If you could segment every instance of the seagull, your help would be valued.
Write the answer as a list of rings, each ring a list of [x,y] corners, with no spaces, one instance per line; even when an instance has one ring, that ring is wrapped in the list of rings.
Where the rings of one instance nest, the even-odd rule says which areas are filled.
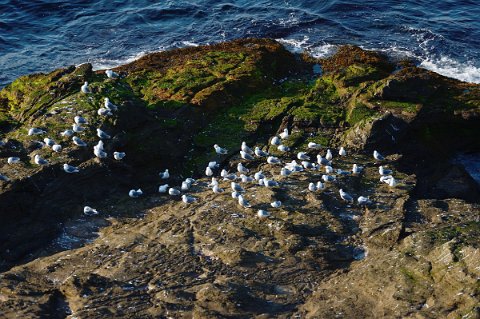
[[[380,179],[381,182],[384,182],[388,184],[390,179],[394,178],[393,177],[392,175],[389,175],[385,176],[381,176]]]
[[[238,183],[232,182],[231,183],[231,187],[233,191],[240,192],[245,192],[245,191]]]
[[[276,146],[277,146],[281,144],[281,141],[279,137],[278,136],[274,136],[274,138],[273,136],[270,142],[271,145]]]
[[[102,139],[109,139],[112,137],[109,135],[105,132],[99,128],[97,128],[97,136]]]
[[[313,142],[309,142],[308,144],[308,148],[310,149],[314,149],[317,150],[321,148],[321,145]]]
[[[105,98],[104,101],[104,108],[111,111],[116,111],[118,110],[118,106],[110,102],[109,98]]]
[[[99,140],[97,144],[97,145],[94,146],[94,150],[99,150],[104,151],[104,144],[102,140]]]
[[[285,167],[284,166],[281,170],[280,175],[283,176],[288,176],[294,172]]]
[[[285,128],[282,133],[279,134],[281,139],[285,139],[289,137],[289,133],[288,128]]]
[[[317,156],[317,163],[320,165],[331,165],[331,162],[325,158],[323,158],[319,153]]]
[[[329,165],[325,166],[325,170],[326,174],[329,174],[333,172],[333,167],[331,166],[327,166]]]
[[[84,128],[80,125],[76,124],[73,124],[72,127],[73,132],[74,132],[78,133],[83,131],[86,129]]]
[[[337,174],[342,175],[349,175],[352,173],[349,171],[345,171],[341,169],[337,169]]]
[[[108,78],[116,78],[118,77],[118,73],[115,72],[109,69],[108,69],[106,70],[105,71],[105,72]]]
[[[114,159],[117,160],[122,160],[126,155],[126,153],[124,152],[117,152],[117,151],[113,153],[114,155]]]
[[[212,169],[218,168],[220,165],[219,163],[218,165],[216,161],[212,161],[208,163],[208,167]]]
[[[74,117],[74,121],[75,123],[80,125],[83,124],[87,124],[87,120],[86,119],[82,117],[77,115],[77,116]]]
[[[168,191],[169,185],[167,184],[163,184],[165,185],[160,185],[158,189],[158,192],[161,193],[166,193]]]
[[[96,157],[102,159],[102,158],[106,158],[108,155],[103,149],[103,147],[101,148],[97,146],[94,146],[93,150],[94,150],[93,152]]]
[[[46,131],[36,128],[30,128],[28,132],[29,137],[30,136],[34,135],[38,135],[46,133]]]
[[[231,174],[227,174],[224,176],[224,180],[228,180],[233,181],[237,179],[237,178],[236,174],[232,173]]]
[[[81,92],[86,94],[91,93],[91,91],[89,87],[88,86],[88,82],[85,81],[83,85],[81,87]]]
[[[86,147],[87,145],[84,141],[79,138],[75,136],[72,139],[74,144],[81,147]]]
[[[206,186],[211,187],[218,185],[216,186],[220,185],[219,184],[216,178],[214,176],[213,178],[212,176],[211,183]]]
[[[321,190],[325,189],[325,184],[320,181],[318,181],[316,185],[317,190]]]
[[[62,146],[58,144],[56,144],[52,146],[52,149],[53,151],[58,153],[59,152],[62,150]]]
[[[48,138],[44,138],[44,141],[46,145],[51,146],[55,145],[56,144],[54,140],[47,137]]]
[[[8,182],[10,180],[7,176],[0,174],[0,181]]]
[[[254,179],[258,181],[258,180],[263,179],[266,177],[263,175],[263,171],[260,171],[254,174]]]
[[[63,167],[64,171],[67,173],[78,173],[79,171],[80,170],[76,167],[72,166],[68,164],[64,164]]]
[[[214,174],[212,170],[209,166],[207,166],[205,171],[205,175],[210,177],[211,176]]]
[[[248,169],[241,164],[243,163],[238,163],[237,167],[237,171],[240,173],[248,173],[249,171],[249,169]]]
[[[110,109],[104,108],[99,108],[97,112],[98,115],[103,116],[111,116],[112,114]]]
[[[7,163],[10,164],[16,164],[20,162],[20,158],[18,157],[10,157],[7,159]]]
[[[231,197],[234,199],[238,199],[238,198],[241,194],[238,192],[234,191],[231,193]]]
[[[322,180],[325,182],[331,182],[335,181],[335,176],[327,175],[322,175]]]
[[[143,193],[141,189],[135,190],[133,189],[129,191],[129,196],[132,198],[136,198],[140,197]]]
[[[255,147],[255,155],[259,157],[267,157],[269,154],[266,152],[265,152],[258,147]]]
[[[177,196],[181,194],[182,193],[178,190],[174,188],[169,188],[168,192],[169,194],[169,195],[173,196]]]
[[[395,179],[396,178],[391,177],[393,178],[389,179],[388,184],[390,187],[396,187],[397,183]]]
[[[353,164],[352,171],[353,174],[357,174],[361,173],[361,172],[363,169],[364,168],[357,165],[358,164]]]
[[[161,179],[168,179],[170,176],[168,168],[167,170],[166,168],[164,172],[160,172],[159,175]]]
[[[247,160],[253,160],[254,158],[253,156],[243,151],[240,151],[241,158]]]
[[[339,154],[341,156],[346,156],[347,154],[345,149],[343,148],[345,147],[340,147]]]
[[[264,185],[267,187],[275,187],[279,186],[278,182],[277,182],[273,180],[264,179]]]
[[[244,140],[241,145],[241,151],[242,151],[249,154],[253,154],[253,152],[251,148],[247,146],[246,142]]]
[[[277,157],[269,156],[267,159],[267,163],[272,164],[279,164],[280,162],[280,161]]]
[[[193,203],[197,201],[197,199],[191,196],[185,194],[183,195],[182,196],[182,201],[187,204]]]
[[[270,216],[270,213],[268,211],[264,210],[258,210],[257,212],[257,216],[260,218],[265,218]]]
[[[353,202],[353,197],[347,193],[342,190],[344,189],[340,189],[339,191],[341,199],[348,202]]]
[[[297,155],[297,159],[302,160],[310,160],[310,157],[308,155],[307,156],[305,152],[299,152]]]
[[[190,184],[191,185],[197,182],[196,181],[196,180],[192,178],[186,178],[185,181],[186,182]]]
[[[282,203],[281,201],[275,201],[269,204],[272,206],[270,207],[277,208],[281,207]]]
[[[328,149],[327,152],[326,157],[325,155],[326,160],[330,161],[331,159],[332,161],[333,156],[330,149]]]
[[[240,175],[241,181],[241,182],[246,183],[253,182],[254,180],[255,179],[251,177],[243,174]]]
[[[311,162],[307,161],[302,161],[301,163],[304,168],[307,169],[314,169],[315,167]]]
[[[48,164],[48,161],[44,159],[38,154],[36,154],[34,158],[34,160],[35,164],[40,165],[44,165]]]
[[[368,197],[360,196],[357,200],[358,204],[362,206],[363,205],[367,205],[371,203],[371,202]]]
[[[314,183],[310,182],[308,186],[308,190],[312,192],[314,192],[318,189],[317,188]]]
[[[181,190],[184,191],[186,191],[190,189],[191,185],[191,184],[185,181],[183,181],[181,186]]]
[[[278,151],[282,152],[286,152],[290,151],[290,148],[282,144],[278,146],[277,149]]]
[[[214,185],[212,189],[214,193],[219,194],[224,192],[224,190],[223,189],[218,186],[220,185]]]
[[[61,136],[65,137],[69,137],[73,135],[74,133],[74,131],[69,129],[66,130],[60,133]]]
[[[84,214],[89,216],[98,214],[98,211],[97,210],[93,208],[88,206],[84,206],[83,212]]]
[[[374,150],[373,155],[374,159],[377,160],[381,161],[385,160],[384,156],[379,153],[378,151]]]
[[[248,201],[244,199],[242,195],[239,195],[238,197],[238,201],[239,205],[245,208],[250,208],[251,206]]]
[[[291,161],[293,162],[287,163],[285,167],[295,172],[300,172],[304,170],[303,166],[298,164],[295,160]]]
[[[228,150],[224,148],[222,148],[217,144],[216,144],[212,147],[214,147],[216,153],[220,155],[224,155],[228,153]]]
[[[392,170],[386,169],[382,166],[380,166],[379,169],[379,174],[382,175],[390,175],[392,172]]]

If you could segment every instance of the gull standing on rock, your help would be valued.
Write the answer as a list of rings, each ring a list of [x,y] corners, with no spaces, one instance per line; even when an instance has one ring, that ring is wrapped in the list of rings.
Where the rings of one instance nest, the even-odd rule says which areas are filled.
[[[248,176],[243,174],[240,175],[241,181],[241,182],[246,183],[253,182],[254,180],[254,178]]]
[[[64,164],[63,166],[63,170],[67,173],[78,173],[79,171],[80,170],[76,167],[72,166],[68,164]]]
[[[69,137],[73,135],[74,133],[74,131],[69,129],[66,130],[60,133],[61,136],[64,137]]]
[[[317,188],[314,183],[310,182],[308,186],[308,190],[312,192],[314,192],[318,189]]]
[[[212,189],[214,193],[219,194],[224,192],[225,191],[221,188],[220,188],[218,184],[216,185],[214,185]]]
[[[29,137],[30,136],[34,135],[38,135],[46,133],[46,131],[36,128],[30,128],[28,132]]]
[[[99,108],[97,112],[98,115],[103,116],[112,116],[111,110],[106,108]]]
[[[249,168],[248,170],[246,167],[244,167],[242,163],[238,163],[237,167],[237,171],[240,173],[247,173],[249,172]]]
[[[297,157],[300,160],[304,161],[308,161],[310,160],[310,156],[309,156],[304,152],[298,152]]]
[[[255,155],[259,157],[268,157],[269,154],[266,152],[265,152],[258,147],[255,147]]]
[[[264,179],[264,185],[267,187],[275,187],[279,186],[278,182],[277,182],[273,180]]]
[[[73,124],[72,127],[73,132],[79,133],[85,130],[86,129],[81,126],[82,125],[77,124]]]
[[[346,151],[344,147],[340,147],[339,154],[341,156],[345,156],[347,155]]]
[[[359,196],[357,200],[357,201],[360,206],[365,205],[367,205],[371,203],[371,202],[368,197],[360,196]]]
[[[118,110],[118,106],[110,102],[109,98],[105,98],[104,101],[104,108],[112,111],[116,111]]]
[[[335,176],[327,175],[322,175],[322,177],[321,177],[324,182],[331,182],[335,181],[336,177],[335,179]]]
[[[161,193],[166,193],[168,191],[169,185],[167,184],[163,184],[165,185],[160,185],[158,189],[158,192]]]
[[[258,210],[257,212],[257,216],[260,218],[265,218],[270,216],[270,213],[268,211],[264,210]]]
[[[363,169],[363,168],[358,166],[357,164],[353,164],[352,171],[352,172],[355,176],[356,174],[360,174]]]
[[[117,151],[113,153],[114,155],[114,159],[117,160],[122,160],[126,155],[126,153],[124,152],[117,152]]]
[[[94,146],[93,148],[93,152],[96,157],[102,159],[107,157],[108,155],[103,149],[103,147]]]
[[[111,137],[111,136],[99,128],[97,128],[97,136],[102,139],[110,139]]]
[[[272,164],[277,164],[281,163],[279,159],[277,157],[269,156],[267,159],[267,163]]]
[[[273,136],[270,142],[271,145],[276,146],[280,145],[281,144],[281,140],[278,136],[274,136],[274,138]]]
[[[84,214],[89,216],[93,215],[97,215],[98,213],[98,211],[97,210],[93,208],[88,206],[84,206],[83,212]]]
[[[333,167],[331,166],[327,166],[329,165],[325,166],[325,170],[326,174],[330,174],[333,173]]]
[[[75,136],[72,139],[74,144],[80,147],[86,147],[87,145],[84,141],[79,138]]]
[[[281,139],[285,139],[289,137],[289,132],[288,128],[285,128],[282,133],[279,134]]]
[[[309,142],[308,144],[308,148],[310,149],[314,149],[317,150],[321,148],[321,145],[313,142]]]
[[[58,153],[59,152],[62,150],[62,146],[60,144],[56,144],[52,146],[52,149],[53,151]]]
[[[280,175],[283,176],[288,176],[294,172],[285,167],[284,166],[281,170]]]
[[[224,155],[228,153],[228,150],[224,148],[222,148],[217,144],[216,144],[212,147],[214,147],[216,153],[220,155]]]
[[[217,168],[221,165],[216,162],[216,161],[212,161],[208,163],[208,167],[212,169],[213,169]]]
[[[160,172],[159,175],[161,179],[168,179],[170,176],[168,168],[167,170],[166,168],[164,172]]]
[[[377,160],[381,161],[385,160],[384,156],[379,153],[378,151],[374,150],[373,155],[374,159]]]
[[[327,153],[325,157],[327,159],[325,160],[331,161],[333,157],[333,155],[330,149],[327,149]]]
[[[251,207],[250,203],[246,200],[244,199],[242,195],[239,195],[238,197],[238,201],[239,205],[245,208],[249,208]]]
[[[244,152],[245,151],[240,151],[241,158],[247,160],[254,160],[254,157],[248,153]]]
[[[173,196],[177,196],[181,194],[182,193],[178,190],[174,188],[169,188],[168,192],[169,194],[169,195]]]
[[[278,146],[277,149],[278,151],[283,152],[289,152],[290,150],[290,148],[282,144]]]
[[[282,202],[280,201],[275,201],[270,204],[272,206],[270,207],[277,208],[278,208],[282,206]]]
[[[241,150],[246,153],[251,154],[253,154],[253,152],[251,148],[247,146],[246,142],[244,140],[241,145]]]
[[[231,188],[233,191],[240,192],[245,192],[245,191],[238,183],[232,182],[231,183]]]
[[[264,176],[263,171],[259,171],[254,174],[254,179],[258,181],[258,180],[263,179],[265,178],[265,174]]]
[[[316,185],[317,190],[321,190],[325,189],[325,185],[320,181],[318,181]]]
[[[116,78],[118,77],[118,73],[115,72],[109,69],[108,69],[106,70],[105,71],[105,72],[108,78]]]
[[[238,192],[234,191],[231,193],[231,197],[234,199],[238,199],[238,198],[241,194]]]
[[[46,145],[51,147],[52,146],[56,144],[54,140],[47,137],[43,139],[45,140],[44,141]]]
[[[34,158],[34,160],[35,164],[40,165],[44,165],[48,164],[48,161],[44,159],[38,154],[36,154]]]
[[[386,169],[382,166],[380,166],[379,169],[379,174],[382,175],[390,175],[392,172],[392,170]]]
[[[353,202],[353,197],[349,194],[343,191],[343,189],[340,189],[339,191],[341,199],[348,202]]]
[[[74,117],[74,122],[79,125],[83,124],[87,124],[87,120],[81,116],[78,116],[78,115]]]
[[[197,201],[197,199],[191,196],[185,194],[183,195],[182,196],[182,201],[187,204],[193,203]]]
[[[10,157],[7,159],[7,163],[10,164],[16,164],[20,162],[20,158],[18,157]]]
[[[208,166],[207,166],[205,171],[205,175],[209,177],[212,176],[213,176],[214,173],[213,173],[212,169]]]
[[[132,198],[136,198],[140,197],[143,193],[144,192],[140,189],[137,190],[133,189],[129,191],[129,196]]]
[[[81,92],[86,94],[91,93],[91,91],[88,85],[88,83],[86,80],[83,85],[81,87]]]
[[[331,162],[325,158],[323,158],[319,153],[317,156],[317,163],[320,165],[331,165]]]

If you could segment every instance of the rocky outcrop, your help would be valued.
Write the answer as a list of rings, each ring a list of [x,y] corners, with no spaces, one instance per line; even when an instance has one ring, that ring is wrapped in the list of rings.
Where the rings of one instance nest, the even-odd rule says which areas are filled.
[[[0,182],[0,306],[1,317],[120,317],[131,318],[186,317],[209,318],[238,317],[347,317],[478,317],[479,219],[479,188],[463,168],[450,163],[456,151],[478,151],[480,86],[449,79],[406,63],[393,63],[381,54],[350,46],[341,47],[333,57],[319,60],[305,55],[295,56],[271,39],[245,39],[220,44],[155,53],[115,69],[120,78],[110,79],[87,64],[19,78],[0,91],[0,134],[6,145],[0,146],[0,172],[10,180]],[[327,148],[347,147],[348,157],[334,157],[334,168],[349,172],[354,162],[363,167],[363,173],[355,175],[337,172],[337,180],[321,192],[307,192],[308,182],[319,181],[323,172],[307,170],[287,177],[279,175],[280,166],[267,165],[264,160],[242,161],[237,152],[243,140],[289,162],[298,151],[305,151],[313,158]],[[210,181],[201,177],[209,160],[217,160],[225,170],[235,171],[240,161],[252,172],[261,171],[280,182],[281,187],[268,188],[244,183],[252,209],[241,209],[228,193],[215,194],[206,186]],[[175,197],[158,194],[158,172],[168,167],[172,176],[167,182],[173,187],[188,175],[199,179],[190,192],[199,201],[188,206]],[[74,115],[81,115],[89,121],[81,137],[89,146],[80,149],[58,133],[72,126]],[[379,181],[378,164],[370,154],[375,148],[388,156],[383,165],[392,170],[399,184],[393,188]],[[109,157],[101,160],[94,157],[91,147],[99,141],[94,130],[99,126],[113,136],[104,145]],[[294,150],[284,154],[268,143],[269,137],[280,132],[289,127],[291,135],[281,142]],[[373,202],[365,207],[345,202],[337,194],[341,187],[356,197],[367,196]],[[105,96],[120,107],[111,117],[103,117],[97,114]],[[38,143],[47,136],[62,144],[63,151],[56,153]],[[61,168],[64,162],[80,167],[79,174],[65,174]],[[81,211],[86,204],[99,210],[99,216],[84,216]],[[215,154],[211,145],[217,143],[230,150],[224,157]],[[46,136],[27,136],[30,126],[47,130]],[[128,198],[128,190],[141,187],[145,195],[137,199]],[[34,165],[32,159],[38,153],[50,162],[45,166]],[[128,153],[123,161],[114,161],[110,155],[116,150]],[[273,214],[266,219],[255,216],[258,209],[267,209]],[[87,80],[93,93],[81,94],[78,88]],[[307,149],[309,141],[324,145],[320,152]],[[6,157],[20,156],[21,164],[7,165]],[[281,208],[273,209],[267,204],[275,200],[283,201]],[[222,181],[220,186],[227,190],[230,184]],[[321,75],[312,68],[321,66]]]

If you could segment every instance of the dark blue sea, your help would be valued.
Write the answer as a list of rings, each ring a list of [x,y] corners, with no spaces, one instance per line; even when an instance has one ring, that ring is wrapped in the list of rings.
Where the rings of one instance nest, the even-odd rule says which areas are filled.
[[[212,0],[165,1],[132,0],[126,1],[104,0],[91,1],[83,0],[58,1],[54,0],[0,0],[0,88],[21,75],[36,72],[47,72],[59,67],[90,62],[97,68],[111,67],[133,60],[147,53],[177,47],[194,46],[245,37],[269,37],[277,39],[293,50],[299,51],[306,50],[317,56],[325,56],[333,53],[339,44],[355,44],[367,49],[381,50],[391,56],[413,58],[419,65],[447,76],[470,82],[480,83],[480,0],[364,0],[360,1],[334,0],[285,0],[281,1],[247,0],[216,1]]]

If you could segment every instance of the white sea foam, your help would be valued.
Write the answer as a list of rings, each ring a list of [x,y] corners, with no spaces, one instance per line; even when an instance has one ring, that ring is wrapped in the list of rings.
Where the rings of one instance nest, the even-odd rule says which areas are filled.
[[[96,70],[109,69],[117,67],[121,65],[127,64],[137,60],[151,52],[146,51],[142,51],[136,54],[132,55],[131,55],[123,59],[111,59],[101,58],[97,60],[92,61],[93,70],[96,71]],[[164,50],[160,50],[158,51],[162,51]]]
[[[465,62],[461,63],[453,59],[446,56],[442,56],[438,59],[428,58],[421,62],[419,66],[435,72],[436,72],[445,76],[455,78],[463,81],[476,83],[480,83],[480,67],[475,66],[472,62]]]

